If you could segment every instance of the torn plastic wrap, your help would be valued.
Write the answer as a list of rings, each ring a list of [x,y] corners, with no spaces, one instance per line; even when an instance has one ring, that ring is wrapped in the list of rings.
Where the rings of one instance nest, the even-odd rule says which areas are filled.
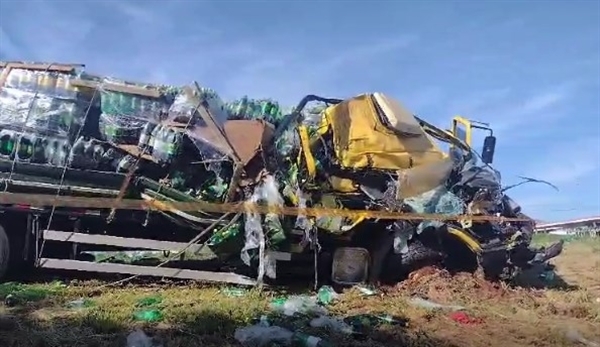
[[[284,131],[281,135],[275,142],[275,147],[277,151],[281,156],[286,157],[290,155],[296,150],[300,147],[300,141],[298,133],[295,128],[291,127]]]
[[[170,124],[179,126],[193,143],[205,162],[214,162],[223,161],[235,155],[234,151],[224,135],[224,125],[229,116],[226,106],[220,97],[214,90],[207,88],[202,88],[195,85],[182,88],[169,109],[166,122]],[[200,112],[200,108],[206,108],[209,113]]]
[[[209,88],[187,86],[181,90],[174,100],[168,112],[168,120],[173,122],[184,123],[182,124],[190,123],[194,125],[198,122],[203,123],[202,118],[198,116],[198,110],[202,103],[205,102],[211,115],[215,120],[218,126],[222,127],[229,115],[226,105],[217,93],[217,92]]]
[[[245,244],[241,253],[241,259],[246,265],[250,266],[252,258],[249,251],[259,249],[259,281],[262,280],[262,276],[265,275],[270,278],[275,278],[276,274],[275,263],[264,252],[268,242],[270,246],[274,246],[285,239],[285,235],[278,215],[274,213],[267,213],[264,220],[264,225],[267,232],[265,233],[261,219],[261,214],[248,212],[245,215]],[[259,186],[256,187],[248,202],[254,204],[266,203],[268,205],[279,206],[283,206],[283,198],[279,192],[278,185],[275,179],[272,175],[268,175]]]
[[[327,108],[327,104],[320,102],[312,103],[310,107],[306,107],[304,111],[303,110],[302,124],[307,126],[311,128],[317,128],[321,124],[323,115],[322,116],[323,111]]]

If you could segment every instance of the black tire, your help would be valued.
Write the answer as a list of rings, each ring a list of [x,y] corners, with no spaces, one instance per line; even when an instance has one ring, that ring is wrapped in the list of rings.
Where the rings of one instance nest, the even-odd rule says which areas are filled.
[[[10,259],[10,244],[8,236],[3,227],[0,224],[0,282],[2,281],[7,273],[9,267]]]

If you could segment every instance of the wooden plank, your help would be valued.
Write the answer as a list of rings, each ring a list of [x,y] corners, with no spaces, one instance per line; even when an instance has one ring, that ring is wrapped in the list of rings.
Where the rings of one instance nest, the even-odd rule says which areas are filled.
[[[139,86],[132,85],[120,84],[108,82],[102,82],[86,80],[78,79],[74,79],[70,82],[71,86],[77,87],[93,89],[100,88],[104,90],[124,93],[129,94],[133,94],[146,97],[153,98],[160,98],[162,95],[158,89],[154,88],[147,88]]]
[[[57,269],[89,272],[112,273],[146,276],[165,277],[203,281],[230,283],[242,285],[256,285],[256,281],[249,277],[231,273],[214,272],[171,268],[143,266],[136,265],[105,263],[95,263],[83,261],[64,259],[41,258],[39,267],[47,269]]]
[[[49,230],[44,230],[43,235],[44,239],[49,240],[63,242],[69,242],[85,244],[104,245],[108,245],[117,247],[143,249],[156,250],[180,251],[186,247],[187,243],[183,243],[166,241],[160,241],[144,239],[117,237],[115,236],[88,234]],[[186,249],[195,252],[200,250],[200,245],[192,245]]]
[[[37,63],[13,62],[0,62],[0,68],[4,68],[7,67],[15,69],[22,69],[44,71],[61,72],[66,73],[70,73],[74,70],[79,67],[84,67],[84,64],[71,64]]]

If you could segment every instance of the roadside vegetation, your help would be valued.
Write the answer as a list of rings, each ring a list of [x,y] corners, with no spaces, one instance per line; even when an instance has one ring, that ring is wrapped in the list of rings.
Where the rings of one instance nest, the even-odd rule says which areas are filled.
[[[553,261],[556,266],[556,276],[540,280],[547,287],[542,289],[493,284],[469,274],[450,275],[440,269],[428,268],[412,274],[409,279],[393,287],[381,288],[371,296],[356,288],[347,289],[327,307],[330,316],[343,317],[359,314],[383,313],[408,319],[408,327],[390,324],[379,326],[360,339],[324,329],[307,327],[307,319],[269,316],[272,323],[297,331],[301,330],[326,339],[336,346],[571,346],[577,334],[593,341],[600,340],[600,238],[571,238],[566,242],[564,253]],[[278,290],[243,290],[220,286],[165,282],[151,284],[129,283],[116,287],[106,286],[106,282],[90,280],[72,280],[68,282],[53,281],[29,284],[8,283],[0,284],[0,297],[4,302],[0,307],[0,346],[15,347],[127,346],[127,336],[138,328],[151,337],[156,346],[239,346],[234,337],[235,328],[251,325],[261,315],[270,314],[269,304],[276,298],[315,293]],[[424,298],[437,303],[465,306],[464,314],[458,320],[451,310],[433,310],[412,305],[409,298]],[[555,238],[541,235],[535,242],[546,244]]]

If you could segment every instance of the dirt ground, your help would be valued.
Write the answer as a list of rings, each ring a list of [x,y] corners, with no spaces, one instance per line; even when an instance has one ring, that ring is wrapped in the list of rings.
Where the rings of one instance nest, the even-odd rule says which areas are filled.
[[[578,335],[592,341],[600,341],[600,238],[572,240],[566,244],[564,253],[554,261],[558,276],[548,283],[551,288],[535,289],[489,283],[469,274],[450,275],[438,269],[428,268],[412,274],[410,278],[397,286],[379,289],[376,295],[366,295],[356,288],[345,290],[339,298],[326,308],[331,316],[344,317],[355,314],[384,313],[409,319],[408,327],[384,324],[371,330],[361,339],[326,330],[307,327],[307,319],[272,317],[272,322],[290,329],[301,330],[326,339],[336,346],[575,346],[574,338]],[[240,346],[233,337],[235,329],[249,325],[258,317],[269,312],[269,304],[274,298],[291,294],[280,291],[262,291],[228,292],[226,287],[176,284],[130,285],[117,288],[105,287],[98,281],[73,281],[65,285],[51,283],[24,285],[9,283],[0,286],[0,295],[6,303],[0,306],[0,347],[14,347],[127,346],[126,337],[134,328],[140,328],[153,339],[157,346]],[[141,323],[134,318],[139,299],[160,298],[155,304],[161,314],[154,323]],[[408,299],[417,296],[442,304],[461,305],[467,309],[461,314],[448,310],[432,310],[414,306]],[[80,298],[87,299],[70,308],[69,303]]]

